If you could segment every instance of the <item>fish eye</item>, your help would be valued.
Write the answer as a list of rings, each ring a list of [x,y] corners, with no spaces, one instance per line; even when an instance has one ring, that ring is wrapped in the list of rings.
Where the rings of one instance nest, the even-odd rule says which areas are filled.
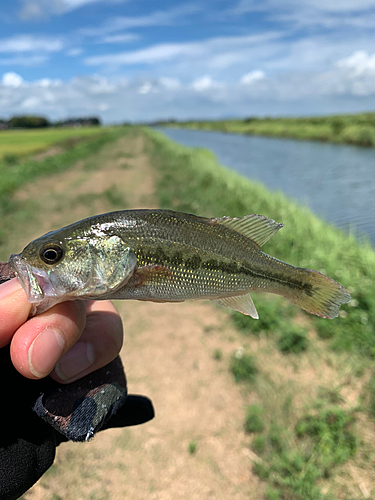
[[[49,245],[44,246],[40,252],[40,259],[47,264],[55,264],[61,260],[64,254],[63,250],[61,246],[57,244],[47,244]]]

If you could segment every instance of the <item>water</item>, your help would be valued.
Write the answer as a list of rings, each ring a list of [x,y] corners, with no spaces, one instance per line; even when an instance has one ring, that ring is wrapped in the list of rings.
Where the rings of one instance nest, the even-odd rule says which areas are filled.
[[[358,235],[367,234],[375,246],[375,149],[323,143],[271,138],[182,129],[159,129],[157,129],[173,140],[187,146],[208,148],[215,153],[220,163],[247,177],[261,182],[271,189],[280,190],[289,196],[310,207],[313,212],[344,230],[355,230]]]

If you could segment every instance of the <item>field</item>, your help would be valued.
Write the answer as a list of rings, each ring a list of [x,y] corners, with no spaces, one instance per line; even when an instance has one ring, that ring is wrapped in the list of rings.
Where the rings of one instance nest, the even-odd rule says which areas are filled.
[[[171,123],[171,126],[176,126],[197,129],[218,131],[234,133],[290,138],[301,140],[312,140],[345,144],[350,144],[369,147],[375,146],[375,113],[361,113],[361,114],[295,118],[265,118],[249,117],[242,120],[237,119],[229,120],[205,121],[192,121]]]
[[[34,153],[42,150],[49,146],[58,142],[62,142],[72,138],[76,139],[88,137],[102,133],[103,129],[99,127],[82,127],[80,128],[52,128],[40,129],[18,130],[8,130],[0,131],[0,159],[6,155],[14,155],[19,156]]]
[[[282,299],[255,293],[254,301],[260,316],[257,321],[204,301],[168,304],[117,302],[125,324],[126,340],[121,355],[126,367],[130,392],[150,396],[156,408],[156,418],[144,426],[100,432],[91,443],[60,445],[54,465],[23,498],[27,500],[114,499],[121,498],[161,500],[178,499],[200,500],[208,498],[244,500],[357,500],[375,496],[375,380],[373,366],[375,354],[375,254],[370,244],[361,244],[320,220],[279,193],[274,193],[219,166],[211,152],[178,146],[152,130],[124,127],[109,131],[107,135],[77,143],[53,156],[0,164],[2,175],[0,212],[1,218],[0,259],[5,260],[37,235],[93,214],[116,209],[163,207],[209,216],[238,216],[253,212],[261,213],[284,223],[285,227],[266,244],[264,251],[292,264],[315,268],[340,281],[352,293],[352,300],[335,320],[321,320],[305,314]]]

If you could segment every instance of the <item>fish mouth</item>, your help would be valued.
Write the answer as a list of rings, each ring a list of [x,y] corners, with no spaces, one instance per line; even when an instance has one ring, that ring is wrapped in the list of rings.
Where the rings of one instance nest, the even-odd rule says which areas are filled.
[[[52,284],[46,272],[29,265],[19,254],[12,254],[9,260],[9,266],[13,269],[27,296],[27,300],[31,303],[39,303],[43,301],[45,297],[56,297]]]

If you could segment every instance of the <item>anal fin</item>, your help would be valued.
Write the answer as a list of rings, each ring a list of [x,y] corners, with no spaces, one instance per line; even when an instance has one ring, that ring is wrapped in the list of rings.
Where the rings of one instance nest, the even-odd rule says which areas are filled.
[[[244,314],[250,316],[255,319],[260,319],[252,299],[250,293],[246,293],[248,294],[227,297],[216,299],[211,299],[212,301],[217,303],[224,307],[228,307]]]

